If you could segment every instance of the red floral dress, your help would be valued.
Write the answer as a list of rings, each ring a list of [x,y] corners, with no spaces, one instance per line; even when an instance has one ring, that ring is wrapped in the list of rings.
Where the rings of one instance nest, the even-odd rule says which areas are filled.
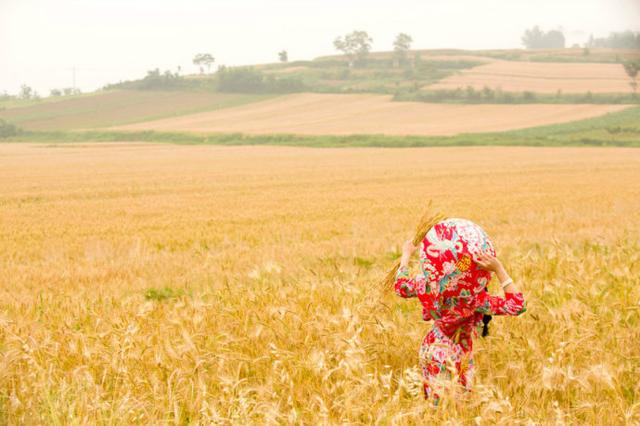
[[[473,222],[463,219],[445,219],[434,226],[426,235],[420,249],[420,273],[414,278],[410,278],[408,267],[400,268],[396,274],[395,292],[403,298],[417,297],[423,305],[423,320],[434,321],[432,329],[425,337],[420,348],[419,359],[424,378],[425,398],[433,397],[438,402],[438,389],[455,378],[465,389],[470,390],[474,370],[472,346],[472,338],[482,324],[483,314],[500,315],[518,315],[526,311],[523,293],[506,293],[504,298],[490,295],[486,288],[491,278],[491,272],[480,269],[472,259],[473,254],[483,250],[495,255],[494,247],[484,231]]]

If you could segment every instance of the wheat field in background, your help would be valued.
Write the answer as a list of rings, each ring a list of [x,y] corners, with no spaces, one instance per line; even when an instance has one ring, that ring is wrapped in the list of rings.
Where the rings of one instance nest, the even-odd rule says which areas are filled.
[[[346,149],[188,146],[119,144],[57,145],[0,144],[0,424],[427,424],[637,424],[640,420],[640,253],[640,150],[626,149],[516,148]],[[476,340],[476,386],[463,402],[447,400],[436,410],[422,400],[417,362],[418,344],[431,326],[421,320],[419,304],[379,290],[379,284],[399,254],[400,243],[411,236],[429,198],[445,215],[473,219],[492,236],[500,257],[528,299],[528,311],[519,318],[494,318],[489,338]]]
[[[480,66],[464,70],[454,75],[447,77],[433,85],[428,89],[451,89],[471,87],[481,90],[485,87],[489,87],[495,90],[499,88],[505,91],[531,91],[537,93],[557,93],[558,91],[566,93],[630,93],[631,89],[628,83],[628,77],[620,64],[614,63],[562,63],[511,61],[493,61]]]
[[[445,104],[417,102],[394,102],[391,95],[298,93],[235,107],[178,116],[115,127],[114,130],[176,132],[217,133],[323,135],[449,135],[507,131],[575,121],[597,117],[627,109],[630,105],[599,105],[591,104],[569,105],[531,104],[512,105],[478,104]]]

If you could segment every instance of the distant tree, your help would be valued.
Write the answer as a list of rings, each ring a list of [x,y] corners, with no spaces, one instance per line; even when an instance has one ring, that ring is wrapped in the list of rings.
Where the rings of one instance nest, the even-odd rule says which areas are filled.
[[[199,67],[201,75],[204,71],[204,67],[206,67],[209,73],[211,65],[215,62],[215,58],[211,54],[207,53],[201,53],[203,54],[198,54],[194,56],[193,60],[193,64]]]
[[[61,90],[57,89],[51,89],[50,92],[50,96],[54,97],[58,97],[62,95],[62,94]]]
[[[565,48],[566,40],[564,35],[562,31],[558,30],[553,30],[546,33],[544,41],[545,48]]]
[[[634,95],[636,94],[638,86],[637,78],[640,71],[640,59],[635,61],[628,61],[623,63],[623,66],[626,72],[630,79],[630,85],[633,91]]]
[[[34,97],[34,92],[32,88],[24,84],[21,87],[19,94],[19,97],[26,100],[31,99]]]
[[[527,29],[521,39],[523,45],[528,49],[540,48],[539,47],[544,36],[544,32],[540,30],[539,26],[535,26],[531,29]]]
[[[239,67],[235,68],[223,68],[218,71],[218,91],[222,92],[241,93],[287,93],[300,92],[306,90],[306,88],[302,81],[291,77],[285,77],[277,78],[272,75],[266,75],[258,70],[248,67]]]
[[[403,63],[407,62],[408,55],[411,45],[413,41],[412,37],[404,33],[399,33],[393,43],[394,47],[394,66],[399,67]]]
[[[158,68],[147,71],[147,75],[137,83],[136,88],[143,90],[168,90],[177,89],[183,87],[184,79],[177,74],[179,73],[173,73],[169,70],[162,72]]]
[[[288,52],[285,50],[283,50],[278,53],[279,60],[284,63],[288,62]]]
[[[564,48],[566,41],[563,33],[559,30],[554,30],[547,32],[542,31],[538,26],[535,26],[531,29],[527,29],[522,37],[522,44],[528,49],[560,48]]]
[[[629,49],[640,49],[640,32],[626,31],[622,32],[616,32],[610,33],[608,37],[600,38],[593,38],[592,35],[589,42],[591,47],[600,48]]]
[[[338,50],[343,52],[347,56],[349,63],[349,68],[353,67],[357,64],[364,64],[370,51],[373,40],[366,31],[353,31],[352,33],[348,34],[343,37],[339,37],[334,40],[334,47]]]

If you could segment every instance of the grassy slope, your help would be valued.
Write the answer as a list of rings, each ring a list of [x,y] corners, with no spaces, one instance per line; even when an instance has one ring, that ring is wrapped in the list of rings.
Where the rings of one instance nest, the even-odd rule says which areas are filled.
[[[311,61],[299,61],[281,64],[265,64],[256,68],[275,77],[292,78],[302,81],[309,91],[324,93],[379,93],[392,94],[405,91],[414,91],[420,88],[434,83],[461,70],[475,67],[484,63],[480,60],[454,58],[450,59],[420,60],[416,64],[412,55],[409,59],[414,65],[400,67],[394,66],[393,59],[384,55],[373,54],[365,65],[350,69],[344,57],[323,58]]]
[[[52,102],[43,102],[22,107],[0,110],[0,117],[16,124],[26,130],[43,131],[100,128],[173,116],[240,105],[268,98],[268,95],[241,94],[226,94],[206,92],[176,91],[157,92],[153,91],[111,91]]]
[[[0,96],[0,113],[8,109],[21,108],[48,103],[54,103],[66,101],[73,99],[90,96],[94,96],[94,94],[78,94],[80,95],[59,96],[55,97],[51,96],[43,98],[33,99],[22,99],[10,97],[4,97]]]
[[[213,134],[203,135],[188,133],[175,133],[146,131],[136,132],[29,132],[8,141],[41,142],[92,142],[141,141],[165,143],[226,145],[270,145],[324,147],[396,147],[496,145],[509,146],[615,146],[640,147],[640,107],[634,107],[624,111],[586,120],[507,132],[478,134],[465,134],[449,137],[364,135],[340,136],[253,135],[233,134]]]

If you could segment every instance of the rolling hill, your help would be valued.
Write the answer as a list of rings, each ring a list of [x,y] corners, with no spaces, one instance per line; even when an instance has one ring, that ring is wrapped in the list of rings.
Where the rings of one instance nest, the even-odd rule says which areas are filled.
[[[200,111],[210,111],[266,99],[272,96],[260,94],[233,94],[210,92],[184,91],[161,91],[115,90],[66,99],[62,98],[54,102],[43,102],[0,110],[0,118],[16,124],[24,129],[33,131],[74,130],[107,127],[193,113]]]
[[[157,72],[139,80],[110,85],[110,89],[78,97],[13,103],[0,105],[0,117],[30,132],[101,130],[103,140],[112,140],[116,137],[104,133],[148,131],[209,134],[234,133],[252,135],[393,135],[439,136],[508,131],[592,119],[608,114],[606,119],[595,123],[618,123],[604,134],[608,142],[640,139],[640,132],[629,118],[638,115],[620,113],[640,100],[631,97],[629,81],[619,61],[640,58],[638,51],[602,49],[565,49],[561,50],[486,50],[482,51],[452,50],[411,51],[404,62],[393,61],[393,52],[373,52],[364,67],[350,68],[344,56],[321,57],[311,61],[263,64],[252,67],[233,68],[212,74],[180,76]],[[448,99],[457,93],[465,96]]]

